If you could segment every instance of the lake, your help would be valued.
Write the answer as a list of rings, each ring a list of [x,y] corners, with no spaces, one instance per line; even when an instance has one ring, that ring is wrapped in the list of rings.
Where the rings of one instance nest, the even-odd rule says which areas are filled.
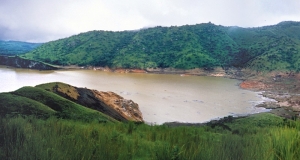
[[[42,83],[53,82],[62,82],[79,87],[84,87],[101,91],[112,91],[122,96],[127,99],[131,99],[135,102],[138,103],[143,114],[144,119],[147,123],[160,124],[174,121],[196,123],[203,122],[230,115],[241,115],[267,111],[266,109],[253,107],[265,100],[259,93],[241,89],[237,85],[241,82],[238,80],[219,77],[187,76],[161,74],[117,73],[89,70],[70,70],[48,71],[42,71],[22,69],[13,69],[4,67],[0,67],[1,82],[0,85],[0,92],[4,92],[13,91],[24,86],[34,86]]]

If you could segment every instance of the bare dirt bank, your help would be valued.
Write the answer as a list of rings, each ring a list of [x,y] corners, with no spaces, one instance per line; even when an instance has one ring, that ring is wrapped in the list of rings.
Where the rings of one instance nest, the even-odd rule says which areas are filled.
[[[243,81],[240,85],[241,88],[256,91],[262,91],[262,96],[270,98],[276,100],[276,102],[264,102],[263,104],[259,104],[258,107],[263,107],[273,109],[271,112],[280,116],[287,118],[295,118],[300,116],[300,73],[288,72],[272,72],[268,73],[261,73],[251,77],[249,77]]]
[[[88,89],[86,88],[81,88],[75,87],[64,83],[56,82],[52,82],[54,83],[42,84],[37,86],[49,91],[53,92],[59,95],[76,103],[103,113],[119,121],[126,121],[143,122],[143,117],[138,104],[130,100],[125,99],[119,95],[113,92],[106,92]]]

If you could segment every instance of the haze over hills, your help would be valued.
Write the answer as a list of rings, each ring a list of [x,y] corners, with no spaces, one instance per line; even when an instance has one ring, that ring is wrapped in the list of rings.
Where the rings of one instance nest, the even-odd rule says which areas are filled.
[[[42,44],[43,43],[33,43],[17,41],[4,41],[0,40],[0,55],[17,55],[26,53],[34,49]]]
[[[92,31],[53,41],[43,44],[37,48],[23,56],[29,59],[36,60],[59,65],[78,65],[83,66],[87,65],[98,66],[107,66],[113,68],[153,68],[157,67],[162,68],[166,68],[170,67],[184,69],[203,68],[226,67],[246,67],[258,71],[287,70],[298,71],[300,66],[300,22],[285,21],[276,25],[253,28],[227,27],[208,23],[193,25],[166,27],[162,27],[158,26],[153,28],[144,29],[137,31],[124,31],[120,32],[102,31]]]

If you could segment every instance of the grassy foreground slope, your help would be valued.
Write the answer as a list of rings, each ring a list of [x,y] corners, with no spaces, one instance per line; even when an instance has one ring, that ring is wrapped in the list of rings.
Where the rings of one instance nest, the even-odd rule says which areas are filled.
[[[56,111],[41,103],[37,101],[24,97],[16,95],[9,93],[0,93],[0,103],[1,109],[0,113],[1,117],[4,117],[9,113],[10,116],[25,115],[33,115],[38,117],[45,118],[49,117],[55,114],[57,112]]]
[[[247,67],[259,71],[286,70],[298,71],[300,66],[300,22],[282,22],[277,25],[253,28],[227,27],[208,23],[192,25],[165,27],[157,27],[133,31],[114,32],[104,31],[92,31],[76,35],[66,38],[46,43],[27,54],[24,57],[49,63],[61,65],[69,65],[74,64],[81,65],[106,66],[114,68],[147,68],[156,67],[165,68],[170,67],[183,69],[202,68],[211,68],[219,66],[224,67]]]
[[[46,91],[42,89],[34,87],[23,87],[13,92],[7,93],[0,93],[0,106],[1,110],[0,112],[1,116],[14,116],[18,115],[35,116],[43,118],[49,118],[50,116],[54,116],[60,118],[74,120],[85,121],[89,122],[93,121],[104,122],[117,122],[114,119],[102,113],[85,107],[68,100],[51,92]]]
[[[196,160],[200,159],[207,160],[225,159],[246,160],[260,159],[269,160],[277,160],[282,159],[295,160],[300,158],[300,121],[294,121],[284,120],[268,113],[264,113],[253,117],[238,119],[226,122],[221,125],[194,127],[169,127],[165,125],[157,126],[149,126],[144,124],[124,123],[85,123],[81,121],[74,121],[52,118],[45,120],[38,119],[30,117],[24,118],[0,118],[0,159],[55,159],[59,160],[68,159],[123,159],[127,160],[136,159],[186,159]],[[225,124],[228,128],[226,129],[222,128]]]
[[[181,126],[173,127],[167,124],[158,126],[151,126],[141,123],[136,123],[131,122],[123,123],[101,123],[104,122],[114,122],[116,121],[99,112],[86,108],[61,97],[53,93],[37,87],[23,87],[13,92],[7,93],[0,93],[0,159],[96,159],[203,159],[229,159],[246,160],[261,159],[272,160],[287,159],[289,160],[300,159],[300,120],[291,121],[269,113],[263,113],[254,115],[244,118],[239,118],[227,117],[218,121],[213,121],[205,125]]]

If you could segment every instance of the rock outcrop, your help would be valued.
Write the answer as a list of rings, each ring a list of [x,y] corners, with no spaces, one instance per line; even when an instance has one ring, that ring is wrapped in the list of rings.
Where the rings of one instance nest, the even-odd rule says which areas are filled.
[[[128,100],[113,92],[105,92],[83,88],[79,88],[63,83],[56,82],[54,83],[43,84],[36,87],[43,88],[47,90],[55,93],[74,102],[84,106],[101,112],[112,117],[113,118],[120,121],[128,121],[143,122],[142,114],[137,103],[133,102],[132,100]]]
[[[4,65],[19,68],[35,69],[40,70],[54,70],[58,69],[58,68],[48,65],[44,63],[31,60],[23,59],[17,56],[0,56],[0,65]]]

